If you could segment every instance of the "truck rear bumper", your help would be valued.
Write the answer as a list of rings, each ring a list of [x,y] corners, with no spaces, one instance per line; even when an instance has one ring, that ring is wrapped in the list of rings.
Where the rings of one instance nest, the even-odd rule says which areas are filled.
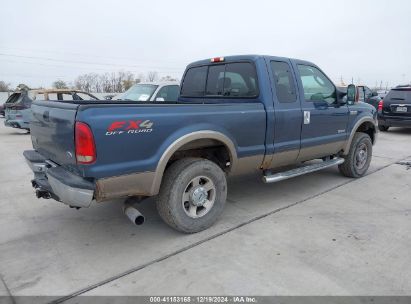
[[[39,153],[33,150],[27,150],[23,154],[29,166],[34,174],[34,178],[31,183],[36,190],[37,197],[52,198],[65,204],[75,207],[89,207],[94,199],[95,184],[66,170],[62,167],[55,164],[47,160]]]

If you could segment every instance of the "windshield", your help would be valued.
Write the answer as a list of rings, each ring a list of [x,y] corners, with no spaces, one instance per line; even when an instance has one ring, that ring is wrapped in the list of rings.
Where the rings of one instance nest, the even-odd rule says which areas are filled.
[[[149,101],[149,100],[157,88],[158,87],[157,85],[145,84],[136,84],[129,89],[125,92],[112,99],[115,100],[123,100],[140,101],[144,102],[145,101]]]

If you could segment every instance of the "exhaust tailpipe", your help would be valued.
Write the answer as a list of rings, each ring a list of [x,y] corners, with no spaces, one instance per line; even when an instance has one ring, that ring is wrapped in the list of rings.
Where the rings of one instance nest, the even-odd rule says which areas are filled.
[[[125,205],[123,211],[124,209],[124,213],[134,225],[141,225],[145,222],[145,218],[137,209],[132,206],[128,205]]]
[[[44,190],[38,189],[36,191],[36,196],[37,198],[50,199],[51,197],[51,196],[50,192]]]

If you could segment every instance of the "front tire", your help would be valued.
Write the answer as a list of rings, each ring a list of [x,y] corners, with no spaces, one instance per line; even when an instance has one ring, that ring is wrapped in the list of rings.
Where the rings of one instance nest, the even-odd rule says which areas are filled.
[[[337,167],[344,176],[355,178],[364,176],[369,167],[372,157],[372,142],[370,137],[367,133],[357,132],[354,136],[350,148],[348,155],[345,158],[345,162]]]
[[[205,159],[195,158],[187,158],[175,162],[165,172],[156,204],[160,217],[171,227],[181,232],[188,233],[195,233],[206,229],[213,225],[222,212],[225,204],[227,193],[227,186],[225,174],[221,168],[213,162]]]

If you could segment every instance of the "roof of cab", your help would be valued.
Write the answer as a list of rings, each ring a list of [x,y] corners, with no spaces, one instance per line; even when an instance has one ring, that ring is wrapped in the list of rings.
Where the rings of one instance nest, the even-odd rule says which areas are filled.
[[[259,59],[267,58],[272,59],[280,59],[296,61],[300,63],[304,63],[312,65],[316,65],[308,61],[297,59],[290,58],[286,57],[267,55],[248,54],[250,55],[239,55],[215,57],[210,58],[197,61],[191,63],[186,67],[189,68],[195,66],[208,65],[213,64],[211,61],[212,58],[224,58],[224,62],[246,61],[256,61]],[[222,62],[216,62],[216,64],[220,63]]]
[[[188,65],[190,66],[194,66],[203,65],[212,64],[211,59],[214,58],[224,58],[224,62],[240,61],[245,60],[250,60],[254,61],[258,59],[264,57],[260,55],[234,55],[232,56],[218,56],[193,62]]]

